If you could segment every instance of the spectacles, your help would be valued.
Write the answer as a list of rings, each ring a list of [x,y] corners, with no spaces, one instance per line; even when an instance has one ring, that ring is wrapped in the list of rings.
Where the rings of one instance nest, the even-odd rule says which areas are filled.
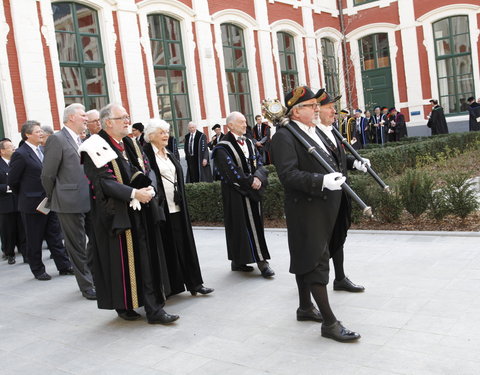
[[[130,121],[130,116],[121,116],[123,117],[110,118],[110,120],[115,120]]]
[[[94,119],[96,120],[90,120],[86,122],[89,123],[93,123],[97,122],[100,123],[100,120],[98,119]]]
[[[311,103],[309,104],[298,104],[297,107],[312,107],[312,109],[315,109],[320,107],[320,104],[318,103]]]

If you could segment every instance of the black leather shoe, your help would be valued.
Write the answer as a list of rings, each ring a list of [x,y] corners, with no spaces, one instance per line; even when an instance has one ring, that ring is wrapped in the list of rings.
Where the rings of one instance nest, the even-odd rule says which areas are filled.
[[[346,277],[344,279],[340,281],[334,280],[334,282],[333,289],[338,291],[341,290],[351,292],[362,292],[366,289],[363,286],[354,284],[353,282]]]
[[[8,264],[14,264],[16,263],[15,256],[8,256]]]
[[[82,291],[82,296],[85,298],[89,300],[97,300],[96,292],[95,289],[87,289],[89,290]]]
[[[116,311],[119,317],[125,320],[129,321],[133,321],[138,319],[142,316],[133,310],[130,310],[116,309]]]
[[[190,291],[191,295],[194,296],[198,294],[196,293],[199,293],[203,295],[205,295],[213,292],[215,290],[212,288],[208,288],[202,285],[201,285],[194,290]]]
[[[37,275],[34,277],[38,280],[43,281],[51,280],[51,276],[45,272],[39,275]]]
[[[275,275],[275,273],[268,264],[261,270],[261,275],[265,278],[269,278]]]
[[[341,342],[345,342],[357,340],[361,337],[358,333],[351,331],[347,329],[342,325],[340,321],[336,321],[336,322],[328,326],[323,323],[321,329],[321,336],[335,340]]]
[[[248,272],[252,272],[254,269],[254,267],[243,264],[244,265],[236,265],[232,262],[231,266],[231,270],[234,271]]]
[[[303,310],[299,308],[298,308],[296,313],[297,319],[297,321],[306,321],[323,322],[323,318],[319,310],[313,306],[308,310]]]
[[[164,311],[164,312],[156,316],[149,318],[148,319],[148,323],[151,324],[169,324],[179,319],[179,315],[168,314],[168,313]]]
[[[74,275],[74,271],[73,268],[66,268],[68,269],[61,270],[59,271],[59,275]]]

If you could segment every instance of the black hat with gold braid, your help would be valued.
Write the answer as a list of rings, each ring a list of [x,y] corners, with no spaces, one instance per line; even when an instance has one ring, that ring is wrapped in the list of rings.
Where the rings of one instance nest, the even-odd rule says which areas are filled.
[[[314,93],[309,87],[305,86],[299,86],[292,90],[292,91],[285,95],[285,102],[287,110],[286,115],[290,111],[292,107],[305,101],[312,99],[317,99],[321,106],[337,100],[341,97],[339,96],[332,99],[328,93],[323,88]]]

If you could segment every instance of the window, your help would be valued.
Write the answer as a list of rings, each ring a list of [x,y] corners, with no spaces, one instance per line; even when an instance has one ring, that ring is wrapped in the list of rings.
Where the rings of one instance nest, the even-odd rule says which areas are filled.
[[[281,73],[282,85],[284,94],[291,92],[294,88],[298,86],[298,73],[296,65],[296,58],[295,51],[294,40],[293,36],[287,33],[283,32],[278,32],[277,35],[278,45]]]
[[[376,0],[354,0],[354,4],[355,6],[357,5],[361,5],[375,1],[378,1]]]
[[[454,16],[437,21],[433,25],[433,29],[437,70],[439,94],[439,100],[446,114],[463,112],[468,110],[468,106],[465,99],[474,95],[474,85],[470,41],[468,16]]]
[[[187,84],[186,73],[186,68],[184,58],[181,32],[179,20],[160,14],[153,14],[148,16],[149,32],[158,103],[160,117],[171,124],[176,138],[183,140],[183,136],[187,133],[188,124],[191,120],[191,114]]]
[[[323,63],[325,83],[326,89],[329,94],[334,97],[340,94],[339,85],[339,73],[337,55],[335,51],[334,43],[330,40],[326,38],[321,38],[321,44]]]
[[[84,104],[87,110],[95,108],[99,109],[108,103],[108,96],[105,75],[105,65],[103,59],[100,34],[98,24],[97,11],[81,4],[63,2],[52,4],[53,14],[64,96],[66,105],[77,102]]]
[[[230,111],[239,111],[246,117],[247,121],[250,125],[254,124],[249,83],[248,68],[243,33],[243,29],[231,24],[222,24],[221,29],[222,41],[229,100]]]
[[[359,41],[362,65],[362,70],[366,71],[367,70],[390,67],[388,37],[387,33],[380,33],[367,36],[363,38]]]

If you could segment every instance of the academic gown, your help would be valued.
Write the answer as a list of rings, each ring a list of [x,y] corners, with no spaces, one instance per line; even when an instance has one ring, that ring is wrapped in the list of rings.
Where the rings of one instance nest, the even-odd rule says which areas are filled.
[[[197,130],[194,136],[194,154],[190,155],[188,150],[191,134],[189,133],[185,135],[184,142],[185,152],[187,164],[187,172],[186,181],[187,183],[202,182],[211,182],[213,181],[209,158],[209,151],[207,146],[206,135]],[[207,160],[207,164],[205,167],[201,164],[205,158]]]
[[[193,290],[203,283],[195,242],[186,200],[185,187],[182,168],[180,164],[172,154],[168,152],[168,157],[174,165],[176,170],[178,189],[179,194],[182,198],[180,205],[180,212],[175,214],[181,215],[181,221],[183,229],[182,233],[174,233],[167,202],[166,202],[163,182],[160,171],[158,167],[153,149],[151,144],[147,143],[144,147],[144,151],[150,161],[150,165],[156,176],[159,201],[159,205],[164,214],[166,219],[165,223],[161,225],[161,230],[168,270],[171,289],[170,295],[177,294],[185,291],[185,285],[189,290]],[[177,248],[178,241],[174,241],[174,236],[182,236],[183,240],[181,249]]]
[[[133,174],[141,170],[139,160],[142,156],[139,145],[128,137],[123,138],[126,153],[129,161],[125,160],[120,151],[113,144],[106,132],[101,130],[98,135],[102,137],[119,156],[115,161],[119,167],[115,169],[113,161],[100,168],[96,167],[86,152],[82,153],[84,169],[93,189],[92,216],[97,246],[93,256],[97,301],[99,309],[132,309],[145,305],[144,292],[148,287],[154,293],[155,303],[163,306],[166,297],[170,292],[170,288],[165,258],[159,229],[160,217],[155,197],[149,204],[142,204],[140,212],[129,207],[131,189],[125,188]]]
[[[429,119],[427,125],[431,130],[431,135],[445,134],[449,133],[447,124],[443,109],[442,107],[437,105],[433,108]]]
[[[229,131],[222,141],[217,144],[213,151],[212,156],[216,170],[220,177],[224,212],[224,221],[227,245],[228,259],[239,265],[253,263],[269,259],[270,257],[264,235],[263,218],[261,198],[261,193],[268,183],[268,173],[261,163],[261,157],[250,139],[245,139],[249,152],[249,157],[247,161],[234,135]],[[254,177],[258,177],[262,183],[262,191],[256,191],[251,188]],[[240,159],[240,164],[230,146],[224,143],[229,143],[235,150]]]

